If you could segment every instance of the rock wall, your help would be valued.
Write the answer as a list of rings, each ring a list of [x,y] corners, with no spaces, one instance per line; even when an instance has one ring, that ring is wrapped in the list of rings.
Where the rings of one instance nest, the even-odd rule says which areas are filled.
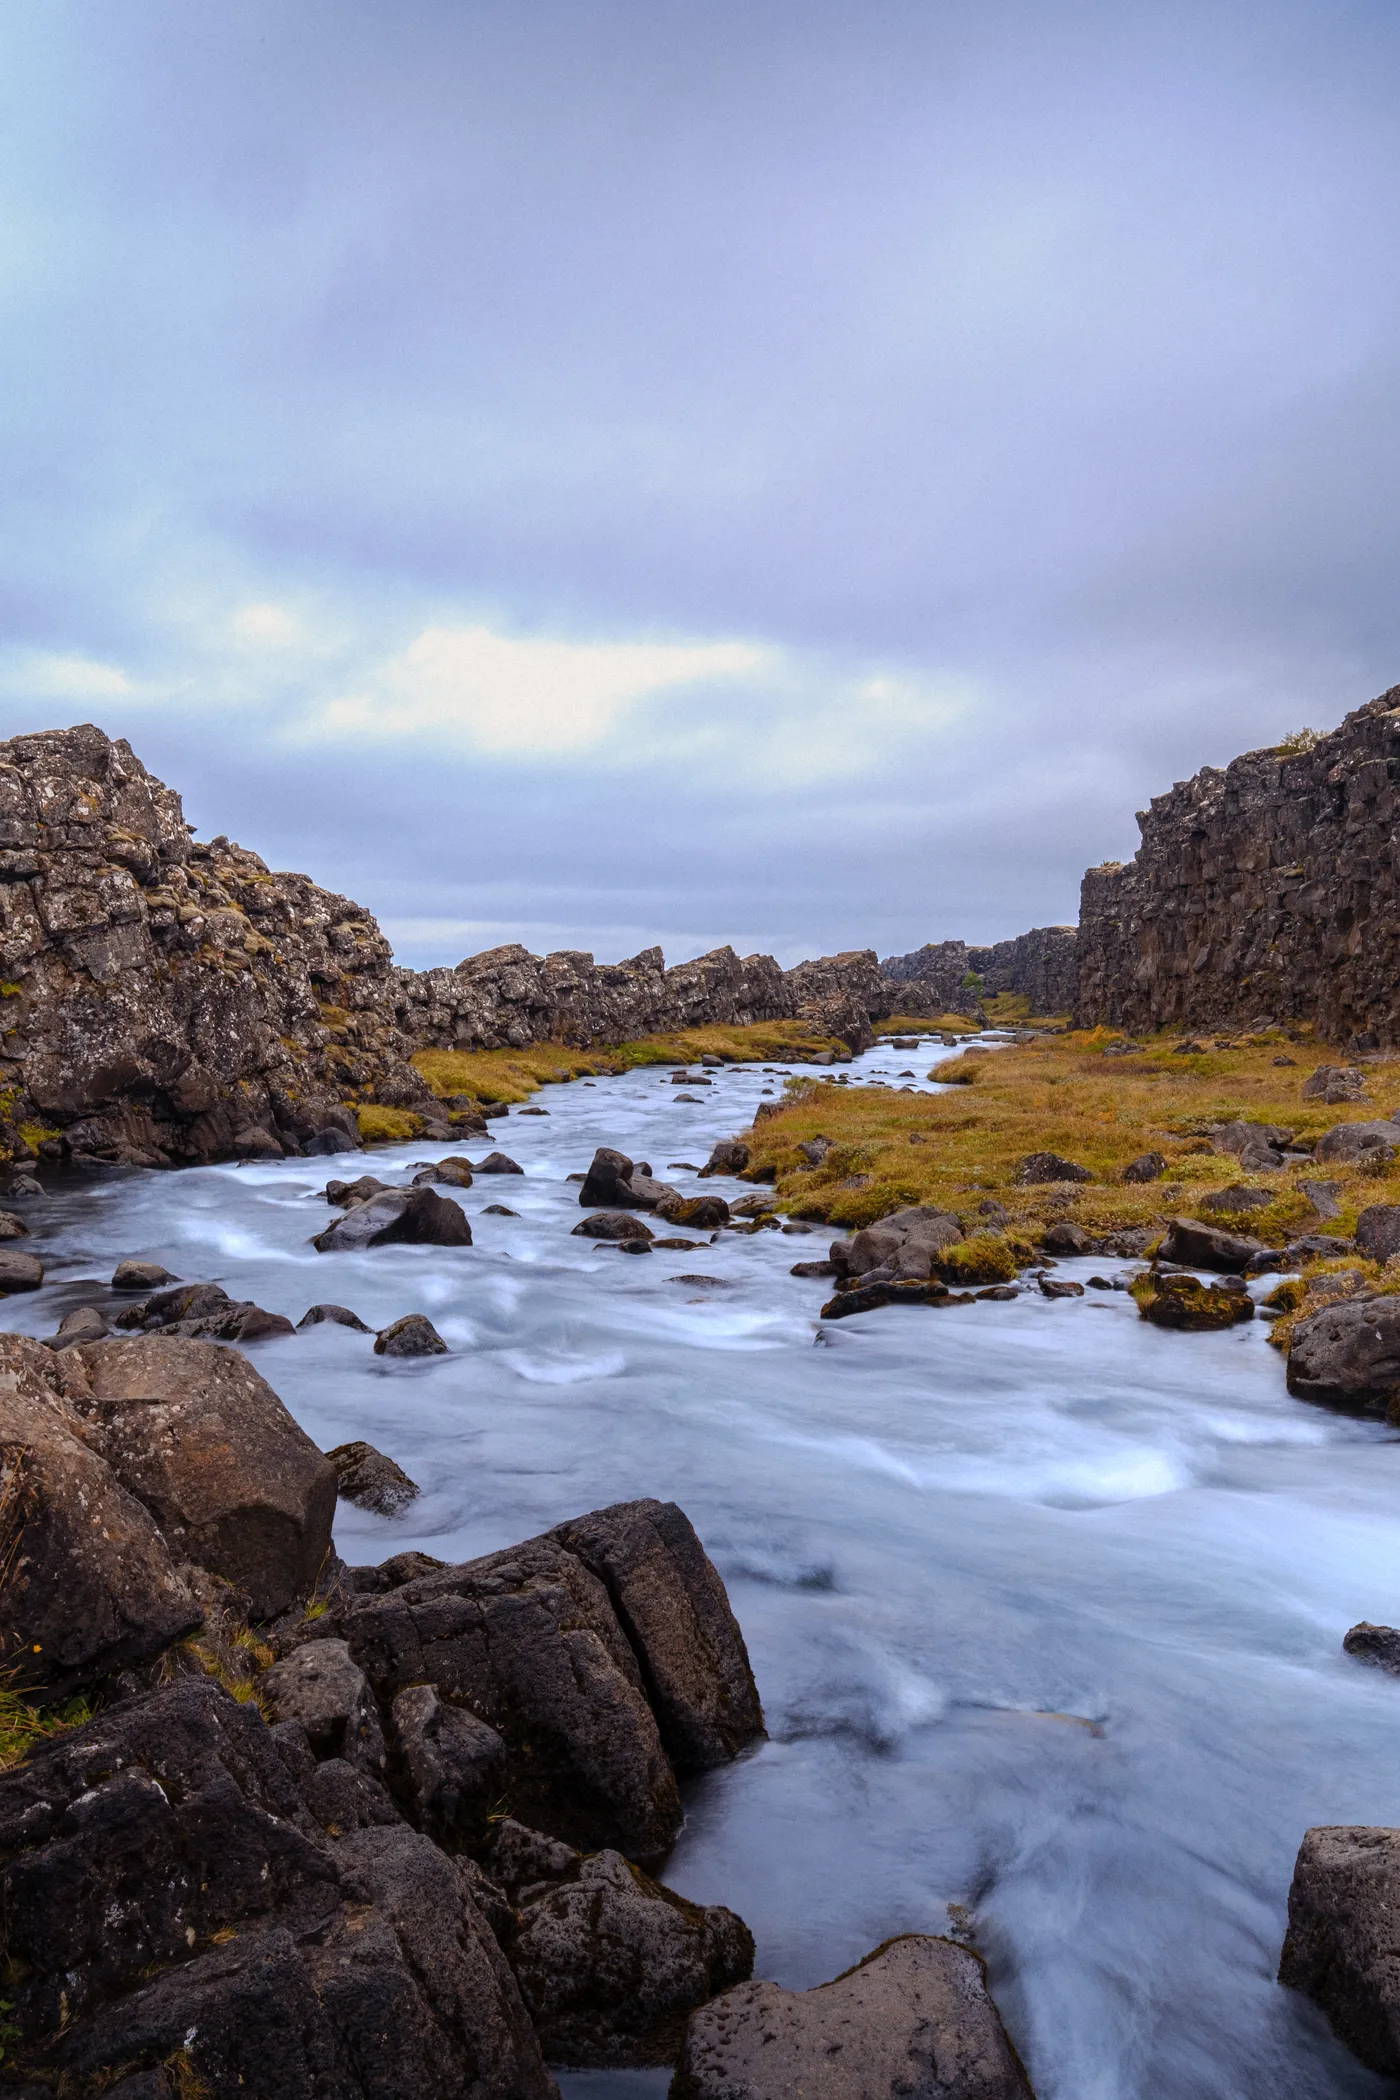
[[[1398,686],[1356,711],[1307,750],[1257,750],[1176,785],[1138,816],[1143,841],[1133,861],[1088,870],[1082,888],[1076,1015],[1082,1025],[1111,1024],[1137,1031],[1159,1027],[1230,1028],[1269,1020],[1314,1022],[1325,1038],[1360,1051],[1400,1044],[1400,918],[1397,914],[1396,826],[1400,816],[1400,691]]]
[[[423,1047],[499,1048],[555,1038],[581,1047],[714,1022],[736,1025],[796,1017],[861,1049],[872,1039],[871,1020],[891,1011],[873,950],[823,958],[784,972],[770,956],[739,957],[728,947],[668,970],[658,948],[613,966],[572,951],[537,959],[520,946],[494,949],[447,970],[400,969],[371,913],[300,874],[279,872],[224,837],[197,844],[175,793],[147,772],[128,744],[87,725],[0,742],[0,1155],[63,1154],[150,1165],[282,1152],[333,1126],[354,1134],[353,1100],[438,1112],[410,1056]]]
[[[1016,994],[1027,997],[1035,1014],[1069,1013],[1074,1007],[1077,981],[1077,928],[1058,926],[1041,928],[989,946],[969,946],[960,939],[928,944],[903,956],[886,958],[879,967],[888,985],[902,987],[885,1011],[917,1015],[968,1011],[976,1002],[976,993],[963,986],[969,971],[981,977],[984,995]]]

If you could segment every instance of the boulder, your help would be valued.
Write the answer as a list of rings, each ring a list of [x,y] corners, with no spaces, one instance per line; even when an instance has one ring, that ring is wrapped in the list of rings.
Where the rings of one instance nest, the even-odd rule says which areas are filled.
[[[236,1702],[210,1680],[191,1678],[109,1709],[0,1777],[0,1876],[12,1970],[5,2073],[61,2090],[109,2090],[132,2100],[168,2100],[197,2091],[212,2100],[281,2100],[318,2093],[326,2100],[394,2100],[394,2096],[452,2095],[463,2100],[557,2100],[512,1975],[457,1863],[398,1821],[332,1838],[308,1801],[315,1782],[342,1774],[351,1811],[367,1799],[367,1784],[336,1759],[299,1782],[254,1704]]]
[[[1212,1147],[1218,1153],[1234,1156],[1244,1171],[1280,1171],[1283,1165],[1282,1150],[1291,1140],[1293,1131],[1281,1127],[1235,1120],[1216,1129],[1212,1137]]]
[[[483,1175],[488,1174],[499,1175],[503,1174],[516,1175],[523,1175],[524,1169],[501,1151],[492,1151],[475,1168],[475,1173]]]
[[[89,1306],[78,1308],[66,1315],[55,1334],[47,1345],[57,1351],[84,1343],[104,1339],[109,1332],[106,1320],[97,1309]]]
[[[474,1170],[470,1161],[463,1157],[450,1157],[420,1169],[414,1176],[414,1186],[434,1184],[466,1188],[472,1187]]]
[[[834,1981],[807,1991],[788,1992],[771,1982],[746,1982],[692,2014],[672,2089],[675,2100],[887,2100],[1033,2100],[1029,2084],[988,1990],[984,1963],[973,1951],[948,1939],[911,1934],[890,1940]]]
[[[1085,1228],[1065,1219],[1052,1225],[1041,1235],[1041,1245],[1051,1256],[1066,1257],[1082,1256],[1093,1251],[1094,1245],[1092,1237]]]
[[[1362,1210],[1356,1222],[1355,1243],[1357,1251],[1372,1260],[1382,1264],[1400,1251],[1400,1205],[1375,1205]]]
[[[1337,1200],[1340,1182],[1300,1178],[1296,1184],[1299,1191],[1312,1206],[1319,1219],[1326,1223],[1340,1214],[1340,1206]]]
[[[471,1246],[473,1237],[465,1214],[456,1202],[441,1197],[429,1186],[385,1191],[354,1205],[343,1218],[313,1238],[312,1243],[320,1252],[350,1251],[390,1244],[423,1244],[441,1246]]]
[[[962,1294],[953,1294],[944,1282],[933,1280],[927,1282],[912,1281],[863,1283],[841,1291],[822,1306],[820,1316],[823,1320],[837,1320],[890,1305],[927,1306],[971,1301]]]
[[[635,1164],[625,1155],[609,1148],[598,1148],[580,1189],[579,1202],[583,1207],[593,1209],[629,1207],[654,1211],[660,1202],[678,1194],[670,1185],[653,1180],[645,1163]]]
[[[248,1125],[237,1131],[231,1141],[231,1150],[239,1159],[281,1159],[284,1155],[284,1148],[278,1139],[268,1130],[258,1125]]]
[[[180,1281],[160,1264],[137,1258],[127,1258],[118,1264],[111,1277],[111,1288],[120,1291],[143,1292],[149,1293]]]
[[[1064,1182],[1087,1183],[1094,1179],[1091,1170],[1047,1150],[1027,1155],[1020,1161],[1014,1178],[1019,1185],[1027,1185]]]
[[[151,1660],[199,1624],[203,1612],[177,1571],[176,1561],[152,1514],[89,1443],[86,1423],[63,1391],[71,1373],[71,1356],[61,1362],[38,1341],[0,1334],[0,1569],[0,1671],[17,1671],[20,1682],[54,1698]]]
[[[1159,1247],[1159,1259],[1192,1268],[1203,1268],[1225,1273],[1243,1274],[1255,1256],[1265,1251],[1262,1242],[1256,1238],[1236,1234],[1187,1218],[1177,1218],[1172,1222]]]
[[[1253,1187],[1247,1184],[1235,1183],[1213,1192],[1201,1199],[1200,1208],[1207,1211],[1216,1211],[1229,1214],[1237,1214],[1268,1208],[1275,1199],[1269,1191]]]
[[[385,1704],[410,1685],[433,1684],[447,1703],[471,1711],[504,1739],[508,1754],[507,1798],[516,1816],[584,1848],[611,1844],[644,1861],[667,1850],[681,1827],[677,1784],[643,1687],[642,1672],[601,1582],[553,1537],[545,1536],[465,1564],[424,1575],[382,1595],[351,1595],[339,1617],[343,1636]]]
[[[422,1491],[395,1462],[366,1441],[351,1441],[334,1448],[326,1454],[336,1473],[340,1498],[387,1517],[398,1516]]]
[[[326,1156],[351,1152],[358,1149],[356,1141],[345,1131],[333,1126],[329,1126],[315,1133],[301,1145],[302,1156]]]
[[[29,1236],[29,1228],[15,1212],[0,1211],[0,1241],[8,1240]]]
[[[1329,1105],[1364,1101],[1368,1098],[1365,1092],[1364,1076],[1360,1068],[1323,1064],[1316,1068],[1303,1085],[1301,1097],[1305,1100],[1320,1100]]]
[[[1279,1982],[1308,1996],[1321,2008],[1338,2038],[1365,2066],[1388,2078],[1400,2077],[1400,1971],[1395,1952],[1395,1920],[1400,1911],[1400,1830],[1383,1827],[1318,1826],[1306,1831],[1297,1857],[1288,1903],[1288,1926],[1279,1967]]]
[[[1166,1170],[1167,1162],[1164,1155],[1157,1151],[1148,1151],[1136,1157],[1123,1169],[1123,1180],[1127,1183],[1148,1183],[1158,1180]]]
[[[1050,1300],[1060,1300],[1081,1297],[1085,1295],[1085,1287],[1076,1281],[1041,1274],[1038,1280],[1041,1294]]]
[[[689,1198],[678,1195],[672,1195],[661,1200],[656,1207],[656,1215],[666,1222],[700,1231],[707,1231],[722,1228],[729,1221],[730,1207],[724,1199],[713,1196]]]
[[[1254,1303],[1245,1290],[1214,1284],[1204,1285],[1194,1275],[1173,1273],[1154,1276],[1151,1289],[1142,1292],[1138,1299],[1140,1314],[1153,1325],[1176,1331],[1220,1331],[1255,1317]]]
[[[324,1192],[327,1202],[336,1207],[345,1207],[366,1201],[374,1195],[390,1191],[391,1185],[383,1182],[373,1175],[365,1174],[350,1182],[334,1179],[327,1184]]]
[[[1293,1329],[1287,1365],[1287,1389],[1296,1397],[1348,1412],[1385,1416],[1400,1392],[1400,1297],[1364,1295],[1329,1304],[1299,1319]]]
[[[40,1258],[32,1254],[0,1248],[0,1294],[25,1292],[42,1287],[44,1280],[44,1266]]]
[[[749,1145],[740,1139],[725,1139],[717,1142],[713,1147],[706,1165],[700,1169],[701,1176],[728,1175],[740,1176],[749,1165],[751,1155]]]
[[[613,1210],[596,1213],[582,1220],[572,1229],[571,1236],[581,1236],[598,1240],[619,1241],[634,1239],[649,1242],[654,1236],[650,1228],[635,1212]]]
[[[513,1218],[517,1218],[520,1214],[503,1204],[494,1203],[484,1206],[483,1215],[493,1215]]]
[[[244,1343],[294,1331],[290,1319],[268,1312],[251,1301],[234,1301],[218,1284],[182,1284],[153,1294],[149,1299],[135,1303],[119,1314],[114,1324],[121,1329],[193,1339]]]
[[[510,1961],[547,2060],[562,2066],[588,2068],[663,2065],[675,2062],[688,2016],[711,1997],[751,1976],[754,1950],[751,1932],[736,1914],[721,1906],[700,1907],[650,1878],[615,1850],[605,1849],[585,1859],[576,1854],[569,1879],[529,1891],[520,1902],[509,1947]]]
[[[685,1775],[726,1763],[764,1733],[763,1715],[744,1640],[721,1580],[685,1513],[674,1503],[649,1499],[611,1506],[557,1527],[552,1535],[601,1582],[638,1661],[663,1744],[677,1772]]]
[[[375,1337],[374,1354],[398,1358],[424,1357],[450,1353],[446,1343],[425,1315],[411,1313],[390,1324]]]
[[[1395,1148],[1400,1144],[1400,1126],[1387,1121],[1373,1120],[1338,1124],[1327,1131],[1318,1141],[1313,1156],[1318,1163],[1351,1165],[1368,1164],[1385,1165],[1394,1155]]]
[[[903,1209],[856,1233],[852,1239],[833,1241],[828,1255],[840,1275],[859,1279],[878,1269],[898,1281],[925,1281],[931,1276],[941,1251],[961,1241],[964,1233],[956,1216],[932,1206],[919,1206]]]
[[[1391,1674],[1400,1675],[1400,1630],[1363,1621],[1353,1626],[1344,1637],[1342,1645],[1345,1652],[1362,1661]]]
[[[435,1685],[414,1685],[396,1694],[391,1709],[396,1786],[412,1823],[448,1849],[480,1846],[490,1829],[489,1819],[506,1786],[508,1754],[503,1737],[467,1709],[446,1703]]]
[[[827,1278],[836,1276],[838,1272],[834,1263],[829,1260],[800,1261],[792,1266],[789,1272],[792,1276],[808,1278]]]
[[[379,1774],[385,1766],[385,1746],[376,1704],[365,1677],[342,1640],[326,1639],[306,1643],[262,1673],[257,1685],[277,1722],[297,1721],[304,1729],[315,1757],[341,1759]]]
[[[101,1341],[66,1352],[63,1363],[82,1365],[82,1381],[74,1396],[91,1448],[106,1460],[122,1485],[148,1507],[175,1553],[221,1576],[247,1595],[255,1618],[271,1618],[311,1591],[330,1544],[336,1494],[336,1474],[278,1397],[239,1352],[202,1341],[147,1337]]]
[[[319,1303],[310,1307],[297,1324],[297,1332],[325,1323],[343,1326],[362,1333],[374,1332],[349,1309],[332,1303]]]

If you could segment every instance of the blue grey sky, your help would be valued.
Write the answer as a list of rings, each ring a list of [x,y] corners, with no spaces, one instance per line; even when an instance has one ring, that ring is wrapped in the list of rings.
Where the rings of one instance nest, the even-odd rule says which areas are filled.
[[[1135,849],[1134,810],[1177,778],[1308,723],[1321,727],[1399,678],[1400,14],[1393,5],[1111,0],[805,0],[0,0],[0,731],[97,720],[185,794],[188,815],[369,904],[407,961],[445,961],[509,938],[618,956],[659,940],[675,960],[726,940],[781,956],[1002,935],[1075,916],[1082,868]]]

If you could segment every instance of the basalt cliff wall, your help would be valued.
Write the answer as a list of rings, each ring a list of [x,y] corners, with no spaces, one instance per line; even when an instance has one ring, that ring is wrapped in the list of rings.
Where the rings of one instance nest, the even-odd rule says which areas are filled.
[[[880,965],[882,976],[893,986],[902,987],[889,1011],[915,1016],[965,1011],[978,992],[965,984],[970,973],[981,979],[980,993],[990,996],[1011,993],[1028,998],[1034,1014],[1068,1014],[1075,1005],[1077,978],[1077,929],[1071,926],[1042,927],[989,946],[970,946],[960,939],[928,944],[903,956],[886,958]]]
[[[871,1020],[894,1011],[873,951],[857,951],[782,970],[770,956],[739,957],[728,947],[668,971],[658,949],[613,966],[576,952],[537,958],[518,946],[494,950],[446,970],[401,969],[370,912],[299,874],[279,872],[226,838],[196,843],[177,794],[149,773],[127,744],[87,725],[0,741],[0,1155],[76,1157],[149,1165],[282,1153],[334,1128],[353,1135],[358,1102],[417,1109],[432,1125],[442,1112],[409,1059],[418,1048],[514,1048],[549,1038],[583,1046],[702,1024],[798,1018],[859,1048],[871,1040]]]
[[[1398,686],[1354,712],[1309,748],[1251,751],[1222,769],[1208,768],[1158,798],[1138,818],[1143,840],[1133,862],[1088,870],[1082,888],[1076,1015],[1082,1025],[1113,1024],[1130,1030],[1231,1028],[1267,1020],[1313,1022],[1325,1038],[1359,1051],[1400,1045],[1400,902],[1397,863],[1400,817],[1400,691]]]

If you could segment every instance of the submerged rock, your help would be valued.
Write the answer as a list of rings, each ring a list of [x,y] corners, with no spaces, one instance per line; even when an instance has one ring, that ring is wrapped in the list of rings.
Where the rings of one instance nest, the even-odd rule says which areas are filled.
[[[326,1454],[336,1473],[340,1498],[384,1516],[398,1516],[422,1491],[394,1461],[363,1440],[355,1440],[336,1447]]]
[[[1033,2100],[1030,2086],[988,1991],[985,1966],[973,1951],[947,1939],[908,1934],[889,1941],[836,1980],[807,1991],[785,1991],[772,1982],[745,1983],[692,2014],[672,2091],[681,2100],[861,2100]]]
[[[189,1339],[245,1343],[294,1331],[290,1319],[268,1312],[251,1301],[232,1301],[222,1287],[216,1284],[180,1284],[124,1309],[116,1318],[115,1325],[122,1329]]]
[[[297,1331],[302,1331],[317,1325],[328,1323],[343,1326],[362,1333],[374,1332],[349,1309],[333,1303],[319,1303],[310,1307],[297,1324]]]

